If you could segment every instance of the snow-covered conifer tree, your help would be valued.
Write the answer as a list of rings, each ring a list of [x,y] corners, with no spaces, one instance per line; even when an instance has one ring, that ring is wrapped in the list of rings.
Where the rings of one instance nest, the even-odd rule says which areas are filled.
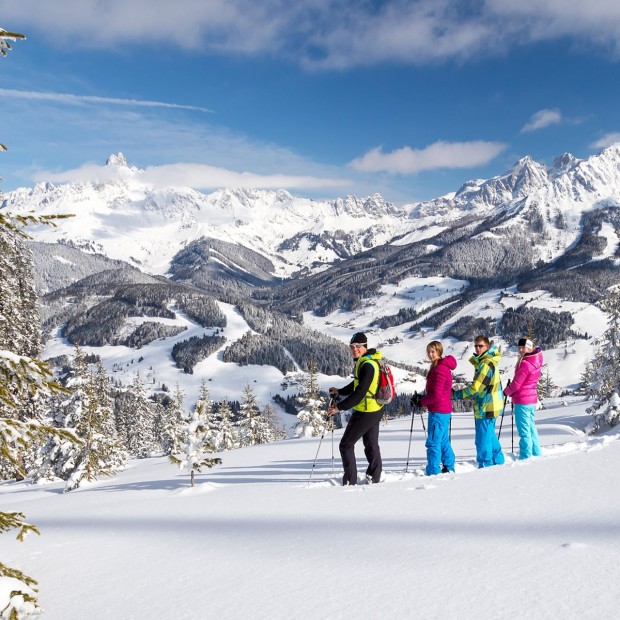
[[[62,400],[53,412],[52,424],[77,438],[77,428],[83,415],[90,404],[91,398],[87,392],[87,387],[90,376],[84,356],[79,346],[76,346],[72,369],[64,380],[66,386],[70,391],[69,396]],[[46,478],[67,480],[74,471],[79,461],[80,446],[62,436],[51,434],[41,449],[39,457],[36,462],[37,470],[34,475],[35,479]]]
[[[169,456],[170,461],[182,468],[186,468],[190,473],[191,487],[195,485],[195,473],[200,471],[205,467],[210,468],[222,462],[220,458],[211,456],[214,451],[214,447],[209,438],[211,434],[207,411],[208,400],[202,400],[197,402],[195,409],[190,415],[189,423],[186,428],[186,434],[187,438],[181,452]]]
[[[184,396],[185,396],[178,383],[177,383],[175,392],[171,406],[166,409],[163,427],[162,447],[165,455],[171,455],[179,452],[187,440],[187,428],[188,418],[183,406]]]
[[[78,488],[82,480],[92,481],[104,476],[113,476],[121,470],[125,463],[127,456],[118,439],[113,420],[113,410],[109,393],[109,383],[103,366],[100,362],[96,375],[88,372],[88,380],[84,387],[84,393],[85,397],[82,410],[82,414],[76,425],[76,432],[79,438],[83,441],[74,457],[75,467],[68,479],[65,488],[65,492]]]
[[[19,39],[26,39],[25,35],[19,33],[13,32],[8,31],[0,27],[0,55],[6,58],[7,52],[12,49],[11,43]],[[5,146],[3,150],[7,150]]]
[[[217,452],[231,450],[237,448],[239,444],[238,436],[232,418],[232,411],[226,400],[219,403],[217,430],[214,439],[214,445]]]
[[[246,385],[243,392],[243,400],[240,407],[241,418],[238,422],[240,445],[243,447],[257,444],[264,443],[265,426],[261,416],[260,409],[255,395],[250,385]]]
[[[207,439],[212,445],[216,446],[216,438],[218,430],[218,422],[214,410],[214,403],[211,399],[205,380],[203,378],[199,391],[199,396],[195,407],[204,406],[204,411],[205,423],[207,427]]]
[[[295,430],[296,437],[305,436],[309,437],[321,435],[325,430],[328,423],[325,417],[326,404],[319,394],[319,387],[317,377],[317,366],[315,361],[311,359],[309,365],[309,371],[305,386],[305,391],[301,398],[302,408],[297,415],[299,422]]]
[[[601,302],[601,306],[608,316],[608,327],[597,343],[598,354],[591,362],[588,368],[587,379],[590,384],[589,392],[595,394],[595,403],[587,410],[594,416],[593,423],[589,425],[588,431],[593,432],[604,426],[614,426],[620,422],[620,413],[617,400],[620,389],[620,288],[615,288],[609,297]]]
[[[131,397],[132,405],[126,413],[127,421],[127,449],[130,455],[140,458],[147,458],[153,455],[158,449],[157,441],[154,432],[154,415],[147,397],[145,387],[142,379],[140,373],[136,373],[133,381],[128,391]]]
[[[539,381],[538,386],[538,395],[540,400],[554,396],[556,391],[559,387],[555,383],[552,378],[547,364],[543,364],[542,371]]]
[[[24,476],[23,453],[35,441],[43,441],[47,433],[54,432],[61,437],[64,433],[53,429],[32,416],[33,404],[44,401],[46,396],[60,393],[65,390],[54,380],[47,365],[37,359],[39,320],[34,287],[29,283],[27,272],[31,274],[31,257],[16,239],[27,237],[22,228],[30,223],[43,223],[53,225],[58,216],[13,215],[0,211],[0,469],[12,471],[17,475]],[[38,612],[36,581],[23,573],[0,562],[0,613],[13,620]],[[18,512],[8,513],[0,512],[0,533],[17,528],[20,541],[30,532],[39,533],[35,526],[24,521],[24,515]],[[0,54],[4,57],[11,48],[10,40],[25,39],[24,35],[0,28]],[[16,249],[17,255],[7,251],[12,247]],[[7,151],[6,147],[0,143],[0,151]]]
[[[278,418],[276,411],[272,405],[268,403],[262,411],[262,417],[267,421],[269,430],[270,437],[269,441],[279,441],[288,438],[288,434]]]

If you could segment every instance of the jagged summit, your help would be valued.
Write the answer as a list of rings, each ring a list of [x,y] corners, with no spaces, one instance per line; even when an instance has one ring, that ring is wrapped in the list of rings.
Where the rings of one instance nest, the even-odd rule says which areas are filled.
[[[119,167],[123,167],[127,168],[129,167],[126,159],[123,153],[119,152],[118,154],[112,154],[107,158],[105,166]]]
[[[552,165],[548,171],[550,177],[555,178],[569,171],[577,165],[581,161],[570,153],[567,152],[555,158]]]

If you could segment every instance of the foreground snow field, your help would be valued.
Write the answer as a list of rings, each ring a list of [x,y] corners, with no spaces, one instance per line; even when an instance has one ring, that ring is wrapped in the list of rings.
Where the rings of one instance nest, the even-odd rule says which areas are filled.
[[[39,580],[41,604],[48,620],[251,618],[255,619],[440,618],[615,618],[620,601],[618,584],[620,548],[620,445],[618,432],[588,439],[580,430],[588,420],[583,401],[554,402],[538,414],[543,457],[519,463],[511,454],[511,427],[509,414],[504,421],[501,440],[508,458],[505,466],[476,470],[472,418],[461,414],[453,420],[453,442],[457,458],[456,472],[429,478],[423,475],[424,437],[419,418],[403,418],[380,428],[386,480],[380,485],[338,486],[340,463],[337,443],[342,431],[324,435],[312,481],[308,482],[319,439],[299,439],[223,453],[223,464],[198,476],[198,486],[190,489],[188,475],[159,458],[133,461],[121,475],[63,495],[63,483],[35,486],[25,483],[0,484],[0,506],[3,511],[20,511],[43,532],[19,544],[9,533],[2,536],[2,560]],[[360,445],[358,449],[358,470],[362,476],[366,465]],[[410,436],[412,440],[409,472],[404,473]],[[518,455],[516,428],[513,443]],[[335,471],[332,476],[332,445]]]

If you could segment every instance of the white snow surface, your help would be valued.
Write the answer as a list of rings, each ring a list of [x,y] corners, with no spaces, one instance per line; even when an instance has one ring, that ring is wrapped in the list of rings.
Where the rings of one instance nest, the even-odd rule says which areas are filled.
[[[590,439],[579,430],[587,420],[585,401],[555,401],[537,414],[544,456],[527,461],[514,460],[509,409],[503,422],[501,440],[507,456],[506,465],[476,470],[472,414],[455,415],[451,431],[457,459],[456,473],[425,477],[424,437],[419,417],[399,419],[381,426],[380,440],[384,459],[384,481],[376,485],[340,486],[339,429],[323,438],[295,439],[223,453],[223,464],[197,476],[197,487],[190,488],[188,475],[159,458],[132,461],[121,475],[63,494],[63,484],[33,485],[25,482],[0,484],[0,502],[2,511],[22,511],[42,532],[20,544],[9,534],[3,535],[3,561],[38,579],[45,619],[79,620],[244,618],[282,620],[409,618],[483,619],[516,618],[616,618],[620,595],[617,584],[620,552],[620,483],[618,431]],[[358,444],[358,470],[363,478],[366,462]],[[408,470],[405,474],[410,437],[411,449]],[[519,452],[515,428],[514,451]]]

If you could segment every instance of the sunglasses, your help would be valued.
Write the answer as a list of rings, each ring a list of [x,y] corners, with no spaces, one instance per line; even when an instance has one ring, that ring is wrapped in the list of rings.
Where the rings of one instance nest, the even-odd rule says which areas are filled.
[[[365,347],[365,345],[361,344],[350,344],[349,347],[351,349],[359,349]]]

